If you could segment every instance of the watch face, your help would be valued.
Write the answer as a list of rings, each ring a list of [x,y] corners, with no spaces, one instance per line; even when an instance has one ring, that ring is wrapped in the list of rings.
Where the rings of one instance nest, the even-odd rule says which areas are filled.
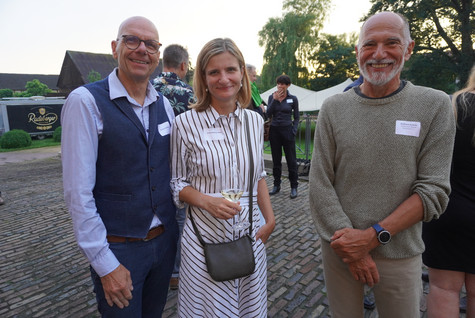
[[[391,236],[389,232],[387,231],[381,231],[379,234],[379,238],[380,242],[384,244],[389,242],[391,238]]]

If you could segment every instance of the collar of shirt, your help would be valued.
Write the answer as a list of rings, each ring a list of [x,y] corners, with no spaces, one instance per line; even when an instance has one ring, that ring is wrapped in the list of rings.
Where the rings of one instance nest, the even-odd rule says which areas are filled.
[[[160,73],[158,77],[170,78],[173,79],[178,80],[180,79],[176,73],[172,72],[163,72],[161,73]]]
[[[130,103],[136,106],[143,107],[139,104],[130,96],[125,88],[118,78],[117,73],[118,68],[115,68],[111,73],[108,78],[110,94],[110,98],[111,100],[122,97],[126,97]],[[149,81],[148,83],[145,100],[144,101],[144,106],[147,106],[155,102],[159,98],[158,94]]]
[[[220,118],[224,118],[227,117],[227,116],[221,115],[218,113],[214,107],[210,105],[205,111],[206,117],[206,121],[208,125],[208,127],[213,127]],[[236,117],[242,124],[243,120],[244,112],[239,103],[240,102],[236,102],[237,106],[236,110],[228,115],[229,118],[230,117]]]

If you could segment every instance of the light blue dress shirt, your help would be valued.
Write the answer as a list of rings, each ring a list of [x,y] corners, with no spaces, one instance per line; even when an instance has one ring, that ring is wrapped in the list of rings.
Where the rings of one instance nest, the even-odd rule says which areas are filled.
[[[90,91],[82,86],[70,93],[63,107],[61,115],[62,133],[61,151],[63,171],[63,184],[65,201],[70,213],[73,223],[74,232],[80,249],[87,257],[91,265],[100,277],[107,275],[119,266],[119,262],[110,249],[106,237],[106,229],[97,211],[93,194],[96,178],[96,162],[98,154],[98,143],[103,127],[102,116]],[[143,125],[148,132],[149,118],[149,106],[157,100],[158,94],[149,82],[143,107],[129,95],[117,76],[117,67],[108,77],[111,100],[121,97],[126,97]],[[174,119],[174,112],[168,100],[164,97],[164,103],[167,114],[172,123]],[[154,227],[162,224],[156,215],[149,227]]]

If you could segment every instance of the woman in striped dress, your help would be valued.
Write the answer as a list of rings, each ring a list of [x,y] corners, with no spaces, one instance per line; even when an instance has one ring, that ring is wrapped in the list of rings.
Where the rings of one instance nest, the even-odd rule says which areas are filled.
[[[263,119],[258,113],[241,108],[241,105],[248,105],[250,100],[250,88],[243,55],[231,39],[214,39],[204,46],[198,57],[194,78],[194,89],[198,102],[191,106],[191,110],[178,116],[173,125],[171,138],[172,158],[172,177],[171,186],[177,206],[182,206],[186,201],[190,207],[187,216],[182,239],[182,254],[178,302],[179,317],[267,317],[266,262],[265,243],[275,227],[275,220],[265,179],[263,153]],[[255,271],[250,275],[242,278],[221,282],[214,281],[208,273],[202,246],[195,233],[190,218],[190,212],[205,242],[210,243],[220,243],[235,240],[249,233],[248,229],[235,229],[232,225],[241,220],[247,220],[252,212],[253,249],[256,262]],[[244,190],[244,194],[238,203],[225,200],[220,193],[223,189],[237,187]],[[249,211],[249,169],[254,169],[253,211]],[[247,115],[251,138],[251,146],[247,140],[245,111]],[[259,226],[259,207],[266,221],[265,225]],[[255,165],[250,166],[248,153],[251,147]]]

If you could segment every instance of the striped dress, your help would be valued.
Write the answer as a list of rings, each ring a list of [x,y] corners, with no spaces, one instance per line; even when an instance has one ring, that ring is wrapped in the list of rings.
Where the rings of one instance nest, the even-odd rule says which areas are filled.
[[[171,135],[172,173],[171,187],[177,207],[183,206],[183,202],[179,201],[179,193],[184,187],[191,186],[200,192],[214,196],[221,196],[221,190],[238,186],[244,190],[244,194],[240,202],[242,209],[239,217],[247,220],[249,215],[248,201],[249,173],[249,149],[244,122],[244,111],[248,113],[254,162],[253,219],[253,237],[258,231],[260,217],[256,199],[258,181],[265,176],[263,153],[263,119],[258,113],[237,107],[236,111],[226,116],[219,115],[211,105],[206,111],[198,112],[191,110],[179,115],[174,122]],[[202,246],[194,233],[188,210],[182,238],[181,249],[180,282],[178,296],[178,317],[267,317],[267,289],[266,256],[265,247],[261,240],[253,242],[253,248],[257,267],[252,275],[243,278],[222,282],[214,281],[208,274]],[[233,224],[238,220],[237,216],[228,220],[217,219],[204,210],[190,206],[196,224],[205,242],[218,243],[234,240],[245,235],[249,230],[233,230]]]

